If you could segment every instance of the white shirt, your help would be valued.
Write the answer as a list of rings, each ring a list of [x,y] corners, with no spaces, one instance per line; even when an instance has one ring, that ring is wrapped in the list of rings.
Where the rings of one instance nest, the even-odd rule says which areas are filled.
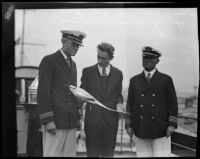
[[[105,68],[106,70],[106,74],[109,75],[111,68],[110,64]],[[98,69],[101,75],[102,75],[103,67],[100,67],[98,64]]]
[[[150,73],[150,77],[151,79],[154,74],[156,70],[156,67],[155,69],[150,72],[149,72],[145,70],[144,71],[146,79],[148,74],[149,73]]]
[[[66,61],[67,57],[63,51],[62,50],[61,48],[60,51]]]

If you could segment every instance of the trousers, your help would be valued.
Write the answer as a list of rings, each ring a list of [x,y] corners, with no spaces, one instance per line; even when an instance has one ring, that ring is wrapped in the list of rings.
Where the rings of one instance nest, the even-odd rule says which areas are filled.
[[[66,130],[56,129],[56,135],[54,135],[48,132],[44,129],[43,136],[43,157],[76,157],[76,129],[70,129]]]
[[[86,140],[87,157],[102,157],[111,158],[114,156],[115,144],[116,144],[117,128],[111,128],[104,117],[104,118],[101,119],[99,123],[94,126],[87,128],[85,128]]]
[[[171,157],[171,137],[164,137],[153,139],[143,139],[136,137],[135,136],[136,153],[137,157]]]

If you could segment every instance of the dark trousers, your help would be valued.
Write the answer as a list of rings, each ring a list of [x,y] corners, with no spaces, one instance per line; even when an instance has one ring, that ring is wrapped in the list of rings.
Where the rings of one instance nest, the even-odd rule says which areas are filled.
[[[29,114],[28,128],[27,145],[26,149],[27,153],[27,157],[42,157],[43,155],[42,136],[42,132],[39,131],[40,127],[39,115],[35,107],[37,106],[32,106],[34,107],[28,106],[30,107]]]
[[[87,156],[90,157],[113,157],[115,148],[117,132],[117,129],[114,129],[110,127],[105,118],[106,117],[102,118],[98,124],[92,127],[86,128],[85,130],[86,138],[86,142]]]

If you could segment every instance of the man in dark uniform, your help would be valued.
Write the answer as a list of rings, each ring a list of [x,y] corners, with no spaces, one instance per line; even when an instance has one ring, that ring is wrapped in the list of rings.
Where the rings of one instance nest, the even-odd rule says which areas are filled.
[[[99,101],[106,106],[112,109],[119,110],[117,112],[124,111],[123,102],[123,98],[121,93],[122,89],[122,84],[123,76],[121,71],[117,68],[111,65],[110,62],[113,58],[114,48],[111,44],[103,42],[97,46],[97,55],[98,63],[92,66],[83,69],[81,81],[81,87],[87,91]],[[94,104],[87,103],[86,107],[85,118],[85,126],[84,126],[86,137],[86,141],[87,157],[113,157],[114,153],[115,146],[118,127],[119,114],[115,112],[106,109]]]
[[[128,91],[127,108],[126,106],[127,111],[133,113],[135,117],[133,118],[131,117],[126,119],[125,127],[128,134],[129,134],[131,138],[134,133],[135,137],[136,151],[137,157],[169,157],[171,154],[171,140],[170,136],[174,131],[177,127],[177,119],[178,109],[177,98],[172,78],[169,76],[160,72],[156,69],[156,65],[158,64],[161,53],[158,51],[150,47],[143,47],[142,62],[144,69],[142,73],[135,76],[130,79],[129,89]]]
[[[62,35],[62,39],[61,40],[62,44],[62,48],[55,53],[45,56],[42,60],[39,66],[39,81],[37,97],[39,116],[43,131],[43,156],[70,157],[75,157],[76,153],[76,131],[78,115],[78,103],[74,96],[70,92],[67,85],[77,85],[77,71],[75,62],[71,58],[71,56],[75,56],[80,46],[82,46],[82,40],[86,37],[85,33],[78,31],[61,31]]]

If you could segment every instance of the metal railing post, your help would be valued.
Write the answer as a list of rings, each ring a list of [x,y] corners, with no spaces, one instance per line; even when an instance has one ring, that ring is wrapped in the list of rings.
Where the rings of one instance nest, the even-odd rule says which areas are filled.
[[[123,115],[122,113],[121,118],[121,142],[120,149],[120,153],[123,153],[123,148],[122,150],[123,144],[123,124],[124,126],[123,122],[124,123],[123,119],[124,121]]]

